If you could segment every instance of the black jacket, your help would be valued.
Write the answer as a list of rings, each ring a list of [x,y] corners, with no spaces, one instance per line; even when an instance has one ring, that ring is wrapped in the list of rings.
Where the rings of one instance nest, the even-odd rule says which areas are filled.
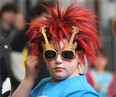
[[[1,34],[0,36],[0,97],[8,97],[9,93],[10,95],[10,90],[7,91],[3,93],[2,92],[3,86],[2,88],[3,84],[2,86],[3,83],[8,77],[6,65],[4,59],[4,55],[8,53],[11,49],[7,42],[5,40],[3,36]]]

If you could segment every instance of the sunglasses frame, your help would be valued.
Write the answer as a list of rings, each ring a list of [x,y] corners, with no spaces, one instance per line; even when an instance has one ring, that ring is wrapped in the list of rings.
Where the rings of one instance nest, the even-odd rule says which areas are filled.
[[[58,54],[62,55],[60,54],[65,51],[72,51],[74,55],[74,59],[75,57],[76,53],[75,55],[75,50],[77,46],[77,42],[75,42],[73,43],[74,38],[77,32],[78,34],[79,32],[77,28],[78,27],[72,26],[73,30],[72,31],[72,35],[68,44],[66,45],[65,45],[64,49],[60,52],[58,52],[54,49],[53,44],[50,44],[47,37],[45,31],[46,33],[45,26],[42,26],[40,29],[40,31],[43,35],[45,42],[46,43],[42,42],[43,53],[43,57],[47,59],[45,56],[45,52],[48,50],[52,50],[56,52],[56,57],[49,59],[50,60],[56,58]],[[72,59],[68,59],[64,58],[62,59],[70,60]],[[61,57],[62,57],[63,56],[61,56]]]
[[[65,60],[70,60],[74,59],[76,55],[75,50],[70,50],[72,49],[67,48],[67,45],[63,50],[59,52],[60,51],[56,51],[56,50],[52,48],[53,49],[46,49],[43,54],[43,57],[48,60],[52,60],[57,58],[56,57],[58,56],[59,53],[61,57],[61,58]],[[49,59],[45,57],[45,52],[49,50],[52,51],[53,51],[57,54],[56,55],[54,58],[52,58]],[[62,54],[64,51],[71,51],[73,54],[74,55],[72,59],[68,59],[63,57]]]

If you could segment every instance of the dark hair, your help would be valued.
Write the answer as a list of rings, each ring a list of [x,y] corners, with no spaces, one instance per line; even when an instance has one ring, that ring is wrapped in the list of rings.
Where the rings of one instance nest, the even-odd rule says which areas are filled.
[[[3,13],[6,12],[12,12],[17,13],[17,9],[15,5],[11,3],[8,3],[4,5],[3,6],[0,11],[0,18],[1,18]]]
[[[98,58],[98,56],[102,56],[106,58],[107,58],[107,54],[105,48],[103,48],[103,47],[99,49],[99,53],[98,51],[96,55]]]
[[[34,9],[33,7],[29,14],[29,18],[31,19],[36,18],[36,17],[41,15],[43,13],[48,13],[44,7],[39,4],[42,4],[46,6],[53,7],[54,7],[56,2],[54,1],[56,0],[40,0],[36,6],[34,6]]]

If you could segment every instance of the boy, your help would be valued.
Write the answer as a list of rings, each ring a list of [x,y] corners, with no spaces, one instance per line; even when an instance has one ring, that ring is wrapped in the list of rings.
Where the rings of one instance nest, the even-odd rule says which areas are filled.
[[[13,97],[43,97],[41,96],[50,97],[99,97],[98,95],[92,87],[88,84],[84,75],[83,74],[79,74],[79,70],[77,68],[79,64],[84,64],[84,56],[86,56],[88,60],[89,63],[95,60],[95,50],[97,50],[99,46],[99,42],[96,28],[95,23],[95,16],[90,12],[86,10],[77,7],[73,7],[74,4],[71,4],[65,11],[61,11],[61,10],[58,4],[57,7],[54,11],[53,9],[43,5],[49,13],[51,15],[42,20],[37,20],[33,22],[30,24],[30,28],[27,32],[30,38],[30,42],[32,43],[32,50],[31,54],[27,59],[25,63],[26,69],[26,74],[24,79],[21,83],[17,90],[16,90],[12,96]],[[32,91],[32,88],[37,77],[39,69],[40,69],[40,64],[42,60],[46,63],[48,71],[49,71],[51,77],[43,79]]]

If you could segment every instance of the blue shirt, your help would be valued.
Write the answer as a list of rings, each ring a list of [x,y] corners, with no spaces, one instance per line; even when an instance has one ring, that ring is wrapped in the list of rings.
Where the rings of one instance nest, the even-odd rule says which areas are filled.
[[[43,79],[32,91],[30,95],[30,97],[37,97],[41,96],[52,97],[99,97],[95,90],[88,84],[86,79],[84,75],[78,75],[80,76],[76,76],[72,78],[64,80],[65,81],[55,82],[51,82],[51,78],[50,77],[48,78]]]

